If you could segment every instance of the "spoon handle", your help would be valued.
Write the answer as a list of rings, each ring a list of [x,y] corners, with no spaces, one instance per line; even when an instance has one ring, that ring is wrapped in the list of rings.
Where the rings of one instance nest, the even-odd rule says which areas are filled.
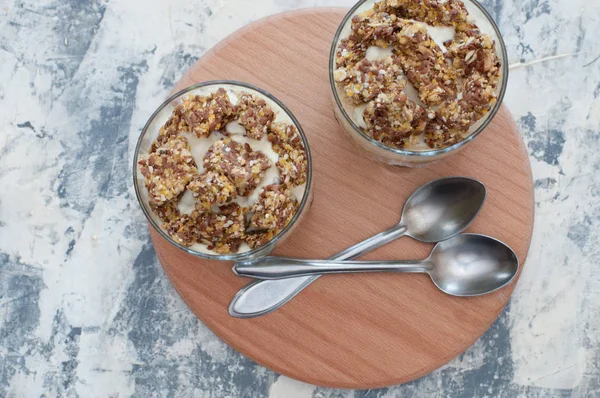
[[[286,279],[255,281],[247,285],[236,294],[229,306],[230,315],[240,318],[249,318],[267,314],[279,308],[290,300],[301,291],[317,279],[321,275],[313,275]],[[346,249],[330,258],[332,260],[346,260],[355,258],[374,250],[406,234],[407,229],[403,224],[398,224],[393,227]],[[264,261],[269,261],[267,257],[252,261],[244,262],[243,265],[264,265]]]
[[[239,264],[234,267],[234,272],[241,276],[251,277],[266,280],[292,278],[301,276],[331,274],[346,273],[379,272],[391,272],[422,273],[426,272],[430,265],[428,260],[410,261],[351,261],[329,260],[310,260],[296,259],[281,257],[270,257],[267,265],[260,266],[243,264]]]

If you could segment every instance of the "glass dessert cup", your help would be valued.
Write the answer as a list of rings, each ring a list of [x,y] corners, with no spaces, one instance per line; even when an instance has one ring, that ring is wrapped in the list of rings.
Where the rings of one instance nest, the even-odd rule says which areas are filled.
[[[141,133],[134,152],[133,163],[133,179],[136,195],[143,212],[149,223],[161,237],[174,246],[192,255],[211,260],[235,261],[251,259],[267,255],[292,234],[294,229],[305,215],[309,208],[312,201],[312,165],[310,149],[307,138],[298,121],[287,107],[270,93],[247,83],[236,81],[220,80],[200,83],[186,88],[176,93],[161,104],[148,120]],[[198,250],[182,245],[173,239],[161,226],[163,222],[151,207],[149,201],[149,194],[145,184],[144,178],[138,167],[138,163],[141,157],[149,153],[152,145],[159,133],[160,128],[170,116],[177,105],[181,104],[183,98],[196,92],[205,92],[212,89],[216,90],[222,87],[227,89],[240,90],[263,97],[275,111],[284,113],[298,132],[304,145],[307,163],[307,174],[302,197],[297,197],[299,204],[296,212],[289,223],[264,245],[240,253],[221,254]]]
[[[466,7],[471,17],[475,18],[477,24],[481,31],[490,35],[495,43],[495,51],[501,64],[501,71],[496,93],[496,101],[485,115],[472,125],[465,136],[458,142],[444,148],[419,150],[401,149],[388,146],[375,139],[362,130],[349,114],[349,100],[345,97],[342,87],[334,80],[334,73],[336,69],[336,52],[341,40],[349,34],[352,17],[372,7],[378,0],[360,0],[346,15],[339,26],[334,37],[329,56],[329,76],[334,114],[341,127],[352,139],[355,144],[370,157],[388,164],[407,167],[422,167],[430,163],[439,161],[456,152],[465,146],[481,133],[492,120],[500,108],[507,87],[508,73],[507,55],[506,48],[498,27],[486,10],[477,1],[467,0],[462,0]]]

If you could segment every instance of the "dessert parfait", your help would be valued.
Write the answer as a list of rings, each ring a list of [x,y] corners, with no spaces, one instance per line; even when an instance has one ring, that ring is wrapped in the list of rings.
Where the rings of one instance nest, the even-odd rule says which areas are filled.
[[[499,107],[506,85],[505,51],[502,41],[492,20],[480,6],[471,1],[449,0],[363,0],[351,11],[340,26],[332,47],[330,73],[337,117],[343,127],[367,149],[390,163],[407,164],[431,161],[460,146],[482,130]]]
[[[136,152],[136,192],[148,217],[161,233],[189,251],[203,255],[233,255],[254,251],[263,247],[287,231],[309,200],[310,170],[310,158],[307,142],[298,124],[288,110],[266,93],[250,86],[231,82],[213,82],[192,87],[168,100],[151,119],[142,134]]]

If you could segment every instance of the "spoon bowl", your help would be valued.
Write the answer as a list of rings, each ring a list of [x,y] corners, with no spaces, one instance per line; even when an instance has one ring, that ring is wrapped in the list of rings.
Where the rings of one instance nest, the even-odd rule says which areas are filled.
[[[443,242],[437,243],[427,261],[432,263],[432,267],[428,269],[428,273],[436,286],[445,293],[456,296],[475,296],[490,293],[508,284],[517,274],[519,264],[517,256],[510,247],[495,239],[484,235],[464,234]]]
[[[407,200],[402,213],[402,219],[400,223],[406,225],[408,235],[417,240],[428,243],[440,242],[458,234],[464,230],[476,216],[484,203],[486,195],[486,188],[482,183],[476,180],[460,177],[454,177],[433,181],[416,190]]]

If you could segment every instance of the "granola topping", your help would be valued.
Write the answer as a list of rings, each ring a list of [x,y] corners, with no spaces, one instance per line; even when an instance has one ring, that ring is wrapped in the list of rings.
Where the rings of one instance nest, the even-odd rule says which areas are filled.
[[[275,104],[258,93],[222,88],[187,96],[175,108],[160,130],[148,153],[140,158],[138,166],[146,186],[150,208],[162,222],[161,227],[179,244],[203,252],[217,254],[238,253],[259,247],[269,242],[290,222],[297,211],[305,191],[308,169],[306,148],[301,136],[289,117]]]
[[[497,101],[497,94],[501,76],[501,66],[492,37],[482,32],[474,22],[463,2],[459,0],[383,0],[370,3],[374,6],[353,16],[337,48],[333,77],[344,106],[357,125],[368,135],[390,147],[423,150],[446,147],[460,141],[470,133],[474,124],[484,116]]]

